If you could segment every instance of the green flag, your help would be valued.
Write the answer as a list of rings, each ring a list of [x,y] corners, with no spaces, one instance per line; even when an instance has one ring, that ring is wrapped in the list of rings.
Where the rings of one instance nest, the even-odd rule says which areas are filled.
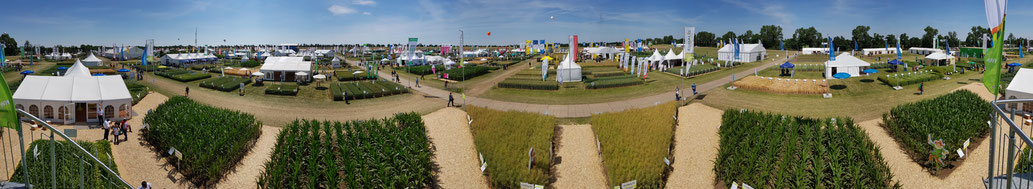
[[[18,116],[13,100],[12,93],[10,89],[2,75],[0,75],[0,83],[3,83],[2,87],[0,87],[0,127],[5,127],[17,130],[20,130],[20,124]],[[4,58],[1,55],[0,58]]]
[[[986,50],[985,57],[985,69],[983,81],[986,88],[995,96],[1000,92],[1000,83],[1002,59],[1002,52],[1004,36],[1005,20],[1003,17],[1000,24],[997,28],[993,28],[992,37],[992,44],[993,46]]]

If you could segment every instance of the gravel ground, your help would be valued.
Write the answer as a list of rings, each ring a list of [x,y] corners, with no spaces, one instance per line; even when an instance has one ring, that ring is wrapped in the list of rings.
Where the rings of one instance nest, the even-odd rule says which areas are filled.
[[[594,133],[590,125],[560,125],[560,141],[557,147],[557,157],[560,161],[555,165],[556,169],[556,181],[551,185],[556,188],[607,188],[607,182],[603,170],[601,158],[598,152]]]
[[[672,164],[673,170],[668,178],[666,188],[706,188],[706,186],[715,186],[716,175],[713,171],[714,161],[717,157],[719,146],[718,126],[720,125],[723,111],[698,103],[695,103],[679,108],[678,125],[676,129],[675,138],[674,160]]]
[[[459,109],[455,108],[444,108],[422,117],[427,129],[428,135],[435,150],[433,160],[438,165],[437,175],[438,183],[441,188],[488,188],[487,179],[481,174],[479,161],[472,135],[467,123],[466,113]]]

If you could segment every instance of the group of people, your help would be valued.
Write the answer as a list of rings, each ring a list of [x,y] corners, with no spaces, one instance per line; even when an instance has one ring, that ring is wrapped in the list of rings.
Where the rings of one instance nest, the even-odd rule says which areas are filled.
[[[128,141],[128,133],[133,131],[132,130],[129,124],[126,120],[118,121],[112,121],[107,119],[102,116],[98,116],[99,120],[101,120],[101,125],[104,130],[104,134],[103,139],[108,140],[110,134],[114,141],[113,143],[117,145],[120,141]],[[120,135],[124,138],[121,140],[117,139]]]

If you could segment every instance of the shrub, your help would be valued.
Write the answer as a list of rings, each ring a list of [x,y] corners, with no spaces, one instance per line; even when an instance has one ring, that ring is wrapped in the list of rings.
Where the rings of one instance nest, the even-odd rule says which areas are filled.
[[[154,73],[157,75],[172,79],[177,81],[184,82],[188,82],[202,79],[211,78],[211,75],[203,73],[198,73],[191,71],[176,69]]]
[[[729,186],[735,181],[762,188],[899,188],[878,149],[863,130],[855,125],[851,119],[814,119],[736,110],[729,110],[724,113],[719,131],[720,139],[720,146],[714,168],[717,178]]]
[[[945,149],[950,152],[960,148],[965,141],[986,135],[989,130],[986,124],[992,111],[991,105],[972,92],[964,89],[935,98],[902,105],[893,108],[889,114],[884,114],[883,121],[888,131],[908,153],[914,161],[925,167],[935,171],[937,163],[929,160],[931,150],[933,150],[933,146],[928,143],[928,135],[932,135],[932,140],[943,139]],[[960,160],[956,153],[949,153],[943,162],[947,168],[953,167],[951,163]]]
[[[496,85],[500,88],[526,89],[539,90],[559,90],[559,83],[555,81],[530,80],[521,79],[507,79],[500,82]]]
[[[883,82],[891,86],[905,86],[914,84],[918,84],[923,82],[935,80],[940,78],[941,76],[937,74],[933,73],[920,73],[918,74],[909,74],[911,75],[905,74],[900,76],[884,75],[878,77],[878,80]]]
[[[355,71],[335,71],[335,74],[338,79],[338,81],[351,81],[368,80],[373,79],[367,76],[369,76],[368,72],[363,71],[362,73],[356,74],[355,75]]]
[[[265,92],[267,94],[280,95],[284,95],[293,96],[297,94],[299,90],[298,85],[296,84],[285,83],[283,84],[273,84],[266,87]]]
[[[720,70],[720,68],[715,65],[707,64],[702,64],[700,65],[692,65],[686,74],[691,77],[691,76],[700,75],[702,74]],[[676,75],[681,74],[680,70],[684,70],[684,66],[677,66],[679,67],[670,68],[665,71],[666,72],[671,73]]]
[[[430,188],[434,177],[429,140],[426,134],[424,123],[418,113],[401,113],[394,116],[380,120],[342,122],[295,121],[287,125],[277,137],[276,145],[269,161],[265,163],[265,169],[258,178],[257,185],[261,188],[289,188],[293,187],[310,188]]]
[[[330,86],[330,90],[333,100],[338,101],[343,100],[343,92],[347,92],[349,101],[350,100],[381,97],[406,93],[410,91],[402,85],[396,83],[383,80],[374,81],[344,82],[332,84]]]
[[[249,84],[252,80],[248,78],[232,77],[221,77],[223,78],[209,79],[211,80],[202,81],[199,85],[202,87],[209,88],[221,91],[228,92],[236,90],[240,88],[240,84]]]
[[[443,73],[447,73],[448,75],[447,79],[457,81],[461,81],[471,79],[478,76],[485,74],[489,72],[489,68],[482,66],[467,66],[464,68],[455,68],[447,70],[441,71]]]
[[[183,160],[179,162],[177,170],[183,174],[187,179],[198,185],[209,186],[216,183],[227,171],[232,170],[249,150],[260,134],[261,123],[255,120],[253,115],[214,107],[202,104],[181,96],[171,98],[157,107],[143,119],[148,126],[148,131],[144,133],[146,140],[160,152],[166,152],[172,147],[183,153]]]
[[[71,142],[67,141],[54,141],[58,146],[54,149],[57,156],[50,156],[50,151],[53,143],[48,140],[35,140],[28,147],[25,153],[28,160],[28,171],[31,176],[27,183],[24,177],[22,164],[18,163],[14,171],[10,173],[11,181],[30,184],[44,188],[50,187],[51,179],[50,174],[54,173],[51,169],[51,158],[54,157],[55,165],[57,170],[56,175],[57,186],[108,186],[110,180],[103,178],[115,178],[109,172],[89,158],[85,153],[72,146]],[[119,173],[118,168],[111,156],[111,146],[109,142],[105,140],[99,140],[95,142],[75,141],[88,152],[104,163],[113,171],[117,174]],[[34,151],[40,152],[39,156],[33,155]],[[82,163],[79,161],[85,161],[88,163]],[[76,155],[82,158],[75,158]]]
[[[607,71],[603,72],[592,72],[591,74],[587,74],[598,78],[601,77],[606,77],[619,76],[628,75],[628,73],[627,72],[619,71]]]
[[[125,83],[128,90],[133,99],[132,104],[137,104],[143,98],[147,96],[149,89],[148,87],[141,84],[133,80],[125,80]]]
[[[495,188],[519,188],[519,183],[523,182],[541,185],[547,185],[551,177],[550,172],[552,153],[552,143],[554,135],[554,128],[557,123],[555,117],[534,113],[510,111],[506,112],[477,107],[469,107],[469,115],[473,121],[470,126],[477,150],[483,157],[487,165],[486,174],[490,179],[490,184]],[[535,157],[532,168],[528,170],[528,152],[532,146],[535,150]]]
[[[422,66],[415,66],[399,67],[394,69],[404,72],[408,72],[417,75],[428,75],[433,74],[433,70],[432,70],[430,65],[426,65]],[[441,67],[438,67],[436,71],[441,71]]]
[[[606,170],[610,186],[615,186],[628,181],[637,180],[638,187],[647,188],[663,188],[667,167],[662,160],[669,155],[675,124],[673,117],[677,112],[675,103],[671,102],[648,108],[635,109],[622,112],[598,114],[591,117],[590,121],[593,129],[597,135],[602,151],[603,164]]]

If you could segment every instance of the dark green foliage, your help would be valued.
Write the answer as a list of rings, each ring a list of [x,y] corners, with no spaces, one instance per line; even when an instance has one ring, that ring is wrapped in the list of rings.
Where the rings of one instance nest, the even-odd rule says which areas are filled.
[[[236,90],[240,88],[240,84],[249,84],[252,80],[248,78],[232,77],[223,77],[202,81],[199,85],[202,87],[213,89],[221,91],[228,92]]]
[[[272,84],[267,86],[265,90],[266,95],[267,94],[280,95],[284,95],[293,96],[298,94],[299,88],[297,84],[289,83],[285,83],[281,84]]]
[[[99,188],[103,188],[102,186],[117,186],[123,185],[102,167],[75,147],[71,142],[65,141],[55,141],[58,147],[54,149],[56,154],[55,161],[57,172],[57,186],[62,187],[76,187],[83,186]],[[31,143],[25,152],[28,159],[29,173],[31,178],[30,182],[25,182],[23,171],[23,167],[19,163],[12,174],[11,182],[28,183],[40,188],[49,188],[51,185],[51,158],[50,153],[52,144],[50,140],[36,140]],[[75,141],[81,146],[96,157],[114,171],[118,173],[117,166],[111,156],[111,145],[108,141],[102,140],[95,141],[97,142]],[[39,155],[34,155],[34,149]],[[80,168],[84,172],[80,175]],[[114,179],[112,180],[106,180],[103,178]],[[109,185],[109,181],[115,185]],[[85,177],[85,181],[81,180]]]
[[[343,92],[347,92],[348,98],[350,100],[381,97],[400,94],[407,93],[408,89],[403,86],[393,82],[382,80],[377,80],[375,81],[342,82],[338,83],[330,84],[330,90],[333,100],[338,101],[343,100]]]
[[[849,119],[814,119],[736,110],[729,110],[724,113],[719,131],[720,139],[720,146],[714,169],[718,179],[730,186],[733,181],[747,184],[757,188],[892,188],[900,187],[892,180],[893,176],[878,149],[866,133]]]
[[[185,97],[179,96],[171,98],[156,108],[144,118],[144,122],[150,126],[144,134],[146,140],[160,152],[166,152],[172,147],[182,152],[183,158],[176,170],[183,174],[187,179],[198,185],[207,186],[213,185],[238,163],[251,148],[260,134],[261,123],[255,120],[254,115],[222,109],[198,103]]]
[[[339,122],[297,121],[288,124],[277,137],[276,146],[257,182],[260,188],[429,188],[433,181],[434,176],[431,149],[422,119],[418,113],[401,113],[394,116],[380,120],[352,121],[343,123]]]
[[[502,88],[527,89],[538,90],[559,90],[559,83],[555,81],[543,81],[539,79],[538,80],[528,79],[516,79],[510,78],[498,83],[497,87]]]
[[[965,90],[961,90],[935,98],[902,105],[893,108],[889,114],[884,114],[883,121],[888,131],[913,159],[924,167],[932,169],[935,167],[935,162],[929,161],[930,152],[934,149],[932,145],[928,144],[928,135],[932,134],[932,140],[943,139],[946,150],[951,152],[960,148],[965,141],[971,139],[974,144],[976,139],[985,136],[989,130],[986,122],[990,120],[992,109],[991,105],[972,92]],[[949,164],[959,160],[958,155],[950,152],[943,162]]]
[[[878,80],[883,82],[891,86],[904,86],[922,83],[928,81],[936,80],[942,77],[938,74],[934,73],[929,73],[909,74],[911,75],[905,74],[894,77],[893,75],[887,75],[879,76]]]

